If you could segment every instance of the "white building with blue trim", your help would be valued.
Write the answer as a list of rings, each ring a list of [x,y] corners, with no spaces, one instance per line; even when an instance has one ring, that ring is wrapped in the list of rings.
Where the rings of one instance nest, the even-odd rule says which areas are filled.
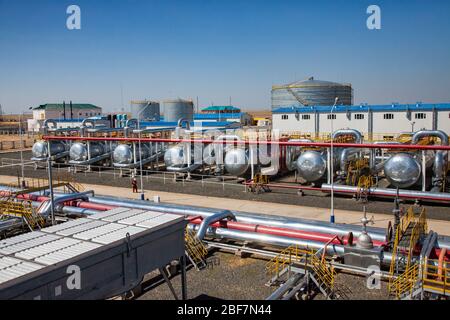
[[[353,105],[325,106],[292,106],[277,108],[272,111],[272,117],[273,129],[277,129],[284,133],[299,133],[314,136],[331,132],[331,120],[333,119],[333,129],[350,128],[358,130],[368,138],[382,137],[384,139],[390,139],[402,133],[416,131],[420,129],[437,130],[441,130],[450,135],[450,103],[430,104],[418,104],[364,105],[357,106]]]

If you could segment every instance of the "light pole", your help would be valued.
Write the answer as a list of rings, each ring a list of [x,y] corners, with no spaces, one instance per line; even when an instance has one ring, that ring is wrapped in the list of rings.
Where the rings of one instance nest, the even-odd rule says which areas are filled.
[[[143,185],[143,169],[142,158],[141,141],[141,137],[140,120],[140,116],[143,111],[149,106],[150,102],[147,102],[147,105],[141,110],[139,112],[137,116],[138,128],[138,139],[139,151],[140,171],[140,176],[141,196],[141,200],[145,200],[145,197]]]
[[[331,182],[331,206],[330,221],[331,223],[335,223],[334,207],[334,161],[333,136],[334,130],[333,123],[334,115],[333,113],[338,101],[339,97],[336,97],[335,100],[333,107],[332,105],[331,114],[331,134],[330,155],[330,164],[331,170],[330,174]]]
[[[23,152],[24,145],[23,140],[22,124],[23,116],[23,111],[19,116],[19,132],[21,144],[20,154],[21,162],[21,168],[22,182],[22,187],[25,187],[24,171]]]
[[[415,123],[413,120],[411,123],[411,128],[412,126],[411,132],[414,132],[414,127]]]

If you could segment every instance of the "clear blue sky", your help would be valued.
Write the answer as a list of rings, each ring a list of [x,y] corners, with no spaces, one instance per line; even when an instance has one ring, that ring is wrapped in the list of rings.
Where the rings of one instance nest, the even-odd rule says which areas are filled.
[[[125,109],[129,108],[129,99],[160,99],[176,97],[199,99],[200,105],[227,104],[231,95],[232,103],[245,109],[269,109],[271,86],[313,76],[318,79],[352,83],[355,91],[355,103],[381,103],[450,102],[450,1],[392,1],[350,1],[346,0],[320,1],[205,0],[201,1],[87,0],[0,0],[0,102],[6,112],[18,112],[41,103],[67,101],[95,103],[107,111],[118,110],[121,105],[121,85]],[[366,7],[371,4],[378,4],[382,11],[382,30],[371,31],[366,28]],[[74,3],[81,7],[82,29],[73,31],[66,30],[66,7]]]

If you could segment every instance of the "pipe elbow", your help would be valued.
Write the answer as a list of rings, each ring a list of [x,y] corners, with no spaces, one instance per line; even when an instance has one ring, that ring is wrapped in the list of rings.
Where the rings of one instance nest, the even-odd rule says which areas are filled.
[[[236,217],[235,216],[232,212],[228,210],[225,210],[220,212],[204,218],[204,219],[200,225],[196,235],[197,239],[202,240],[203,240],[209,226],[210,225],[221,220],[226,219],[234,221],[236,221]]]

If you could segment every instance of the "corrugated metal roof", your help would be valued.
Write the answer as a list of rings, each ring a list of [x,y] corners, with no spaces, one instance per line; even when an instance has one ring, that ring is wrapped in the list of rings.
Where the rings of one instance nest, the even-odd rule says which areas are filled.
[[[224,127],[235,124],[234,122],[218,121],[210,121],[212,122],[191,122],[190,125],[193,126],[197,126],[201,123],[202,127]],[[144,127],[158,127],[162,126],[169,127],[175,127],[179,124],[176,122],[171,122],[157,121],[154,121],[150,122],[141,122],[141,126]]]
[[[228,119],[226,118],[233,119],[240,119],[243,114],[244,113],[219,113],[215,114],[194,114],[194,120],[213,119]]]
[[[435,110],[450,111],[450,103],[442,103],[438,104],[404,104],[382,105],[361,105],[357,106],[355,105],[347,106],[343,105],[339,105],[335,107],[333,112],[355,112],[380,111],[393,111],[391,112],[400,111],[428,111]],[[322,113],[330,113],[333,107],[334,106],[309,106],[305,107],[295,106],[288,106],[279,108],[273,110],[272,113],[278,114],[281,113],[311,113],[315,112]]]
[[[34,110],[44,110],[42,109],[49,110],[63,110],[63,104],[60,104],[51,103],[47,104],[43,104],[36,107],[32,109]],[[90,104],[72,104],[72,108],[77,109],[101,109],[100,107]],[[66,103],[66,111],[71,109],[70,108],[70,104]]]
[[[204,111],[236,111],[240,110],[240,109],[233,106],[210,106],[203,109],[201,110]]]

